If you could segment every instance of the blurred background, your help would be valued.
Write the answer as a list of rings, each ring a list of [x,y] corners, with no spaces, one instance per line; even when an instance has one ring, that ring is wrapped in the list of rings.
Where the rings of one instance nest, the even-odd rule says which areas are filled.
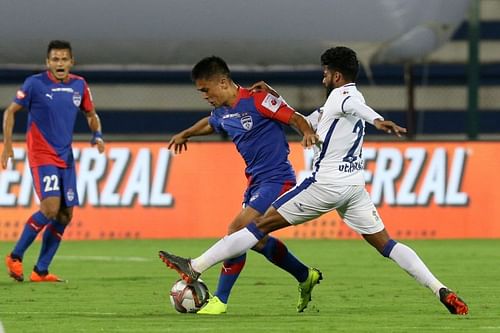
[[[201,57],[218,54],[227,61],[237,82],[244,86],[263,79],[278,89],[290,104],[304,115],[322,105],[325,97],[319,58],[324,49],[338,45],[346,45],[357,50],[363,66],[358,84],[369,105],[386,117],[394,120],[409,128],[408,139],[498,139],[500,119],[500,94],[496,93],[500,84],[500,0],[370,0],[302,1],[258,0],[253,2],[221,0],[208,1],[146,0],[139,2],[125,0],[85,1],[22,1],[2,0],[0,14],[0,97],[2,107],[7,106],[26,76],[44,69],[46,46],[51,39],[65,39],[72,42],[76,61],[75,72],[84,76],[88,81],[108,139],[164,139],[206,115],[210,108],[196,91],[190,79],[190,69]],[[25,131],[26,113],[17,117],[15,132],[21,135]],[[85,121],[80,117],[76,130],[76,134],[87,133]],[[377,134],[368,126],[369,139]]]
[[[244,86],[263,79],[274,87],[300,112],[307,115],[325,101],[320,56],[328,48],[344,44],[356,50],[363,68],[357,84],[368,104],[384,116],[408,128],[408,136],[400,140],[374,131],[373,127],[367,126],[367,142],[363,149],[367,188],[385,223],[397,238],[500,238],[499,192],[491,185],[500,182],[498,171],[500,136],[500,0],[253,0],[146,0],[26,1],[0,0],[0,100],[6,108],[26,77],[45,69],[46,47],[52,38],[72,41],[76,63],[74,72],[85,77],[91,87],[106,141],[106,154],[100,156],[88,143],[90,136],[84,116],[77,119],[74,150],[78,173],[77,188],[81,204],[65,239],[156,238],[190,238],[219,237],[241,206],[241,198],[246,186],[243,163],[229,139],[219,136],[203,137],[190,144],[188,153],[176,156],[166,148],[170,136],[209,114],[210,107],[196,90],[190,78],[191,67],[204,56],[219,55],[227,61],[236,82]],[[0,240],[15,240],[29,215],[38,208],[31,182],[24,141],[27,111],[16,114],[15,134],[17,141],[13,163],[0,174]],[[334,211],[310,223],[284,230],[280,236],[310,238],[354,238],[359,237],[343,224]],[[301,148],[297,135],[290,131],[290,157],[299,180],[311,174],[312,152]]]

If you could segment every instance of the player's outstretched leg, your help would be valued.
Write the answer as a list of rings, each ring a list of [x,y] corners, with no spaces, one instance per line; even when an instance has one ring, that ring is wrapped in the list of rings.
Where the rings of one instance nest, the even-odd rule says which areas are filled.
[[[299,292],[299,297],[297,307],[297,312],[303,312],[306,308],[308,304],[312,299],[311,295],[314,287],[323,279],[322,274],[318,269],[314,268],[309,268],[309,273],[307,278],[304,282],[300,283],[298,288]]]
[[[5,258],[5,263],[10,277],[19,282],[23,282],[24,280],[22,261],[21,259],[17,258],[13,258],[11,254],[8,254]]]
[[[197,280],[201,274],[195,271],[192,267],[189,258],[185,258],[174,255],[169,253],[165,251],[159,251],[159,256],[162,261],[170,268],[176,270],[180,276],[185,282],[190,283]]]
[[[468,306],[456,293],[451,290],[447,288],[441,288],[439,291],[440,300],[443,304],[450,312],[450,313],[460,315],[464,315],[468,314]]]

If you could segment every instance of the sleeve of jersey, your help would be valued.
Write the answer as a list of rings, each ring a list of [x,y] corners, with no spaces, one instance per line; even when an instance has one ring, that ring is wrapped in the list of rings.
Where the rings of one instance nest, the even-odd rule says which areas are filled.
[[[379,119],[384,120],[384,118],[370,107],[364,103],[360,100],[351,96],[347,96],[344,100],[342,104],[342,111],[347,114],[351,114],[356,116],[360,118],[373,125],[375,119]]]
[[[86,111],[84,112],[89,112],[93,110],[95,106],[94,105],[91,92],[90,89],[85,81],[84,82],[84,91],[81,106],[80,105],[81,110]]]
[[[214,113],[214,111],[212,111],[210,116],[208,120],[209,122],[209,123],[212,127],[217,133],[221,133],[222,131],[222,127],[221,129],[220,123]]]
[[[284,124],[289,124],[289,122],[295,112],[295,110],[288,105],[282,98],[278,98],[270,94],[262,93],[258,93],[254,95],[255,105],[257,109],[263,116],[268,118],[275,119]]]
[[[19,90],[17,90],[15,98],[12,101],[26,108],[30,105],[31,95],[32,81],[29,77],[28,79],[26,79],[22,86]]]

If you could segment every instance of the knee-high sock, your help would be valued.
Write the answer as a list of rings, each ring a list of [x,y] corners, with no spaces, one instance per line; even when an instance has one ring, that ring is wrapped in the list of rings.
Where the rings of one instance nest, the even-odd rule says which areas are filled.
[[[39,272],[48,272],[48,268],[59,246],[66,227],[66,225],[61,224],[54,220],[49,223],[43,235],[43,241],[40,253],[36,267]]]
[[[217,289],[214,295],[218,297],[223,303],[227,303],[231,290],[239,276],[245,264],[246,260],[246,253],[235,258],[224,260],[220,274]]]
[[[306,280],[308,276],[309,271],[308,267],[298,260],[288,249],[285,244],[278,239],[273,237],[269,236],[262,250],[255,250],[262,254],[271,262],[277,266],[288,272],[296,278],[298,282],[302,282]]]
[[[26,250],[33,242],[37,236],[40,231],[51,221],[46,217],[39,211],[31,216],[28,220],[25,225],[22,233],[12,252],[12,256],[18,259],[22,259]]]
[[[391,240],[386,246],[383,254],[394,261],[409,274],[417,280],[421,284],[432,290],[435,295],[439,297],[439,289],[445,287],[430,271],[425,264],[411,248],[403,244]]]
[[[201,273],[217,263],[227,259],[237,257],[247,252],[247,250],[251,248],[261,239],[265,236],[256,226],[255,223],[251,223],[246,227],[221,239],[217,242],[200,256],[191,260],[191,265],[194,270]]]

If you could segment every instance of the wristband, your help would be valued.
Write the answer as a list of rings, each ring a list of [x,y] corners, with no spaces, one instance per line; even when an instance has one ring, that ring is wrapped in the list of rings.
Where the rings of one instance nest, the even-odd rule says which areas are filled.
[[[97,143],[97,139],[99,139],[103,140],[103,137],[102,132],[98,131],[94,132],[93,133],[91,141],[91,144],[94,145]]]

